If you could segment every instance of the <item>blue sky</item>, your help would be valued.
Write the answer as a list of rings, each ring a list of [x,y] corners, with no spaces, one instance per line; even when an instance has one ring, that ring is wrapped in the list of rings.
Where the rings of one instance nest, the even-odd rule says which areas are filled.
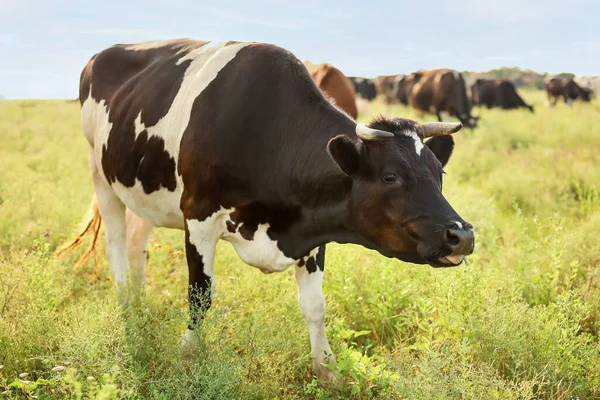
[[[73,98],[77,96],[79,73],[92,54],[112,44],[180,37],[216,40],[262,41],[277,44],[290,50],[303,61],[331,62],[348,75],[372,76],[441,67],[482,71],[501,66],[515,66],[553,73],[568,71],[581,75],[600,75],[600,2],[596,0],[463,0],[441,1],[425,0],[409,1],[272,1],[105,0],[98,2],[67,0],[0,0],[0,95],[9,98]]]

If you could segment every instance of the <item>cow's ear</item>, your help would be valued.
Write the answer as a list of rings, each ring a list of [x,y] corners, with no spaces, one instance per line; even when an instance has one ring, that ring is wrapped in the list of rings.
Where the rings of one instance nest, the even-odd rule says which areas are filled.
[[[338,135],[330,140],[328,143],[327,148],[328,153],[345,174],[352,175],[358,172],[360,161],[360,152],[356,145],[345,135]]]
[[[454,147],[454,141],[453,136],[449,135],[445,136],[440,136],[434,137],[424,142],[438,159],[443,166],[445,166],[449,160],[452,154]]]

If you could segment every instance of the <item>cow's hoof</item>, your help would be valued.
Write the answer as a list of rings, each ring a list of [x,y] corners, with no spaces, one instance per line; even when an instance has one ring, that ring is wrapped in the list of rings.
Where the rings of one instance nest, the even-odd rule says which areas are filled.
[[[332,384],[336,384],[341,381],[341,377],[325,366],[322,363],[314,361],[313,364],[313,375],[315,375],[320,382]]]
[[[181,338],[180,353],[180,359],[179,363],[180,367],[186,368],[193,364],[197,361],[199,354],[199,345],[198,340],[193,330],[187,329],[186,334]]]

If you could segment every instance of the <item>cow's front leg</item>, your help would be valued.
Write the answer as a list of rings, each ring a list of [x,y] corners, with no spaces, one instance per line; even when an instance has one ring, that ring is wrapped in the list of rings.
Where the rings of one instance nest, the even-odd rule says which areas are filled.
[[[195,360],[197,353],[197,341],[194,335],[194,328],[200,325],[211,305],[215,291],[214,260],[215,247],[218,239],[216,235],[216,227],[209,221],[201,221],[194,219],[186,219],[186,256],[188,265],[189,277],[188,291],[190,315],[191,320],[182,342],[182,355],[185,361],[191,362]]]
[[[322,364],[335,364],[335,358],[332,352],[326,335],[325,324],[325,304],[322,289],[324,269],[325,245],[319,247],[317,251],[313,251],[310,256],[304,258],[297,264],[295,272],[296,281],[298,286],[298,293],[300,308],[303,315],[307,323],[310,337],[311,349],[313,360],[313,373],[320,379],[336,379],[335,374]]]

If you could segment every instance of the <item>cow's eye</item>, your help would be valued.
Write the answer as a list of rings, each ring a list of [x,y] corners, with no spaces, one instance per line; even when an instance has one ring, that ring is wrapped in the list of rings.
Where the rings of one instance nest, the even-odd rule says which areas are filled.
[[[389,184],[396,183],[398,180],[397,175],[393,173],[385,173],[383,176],[383,180],[384,182]]]

